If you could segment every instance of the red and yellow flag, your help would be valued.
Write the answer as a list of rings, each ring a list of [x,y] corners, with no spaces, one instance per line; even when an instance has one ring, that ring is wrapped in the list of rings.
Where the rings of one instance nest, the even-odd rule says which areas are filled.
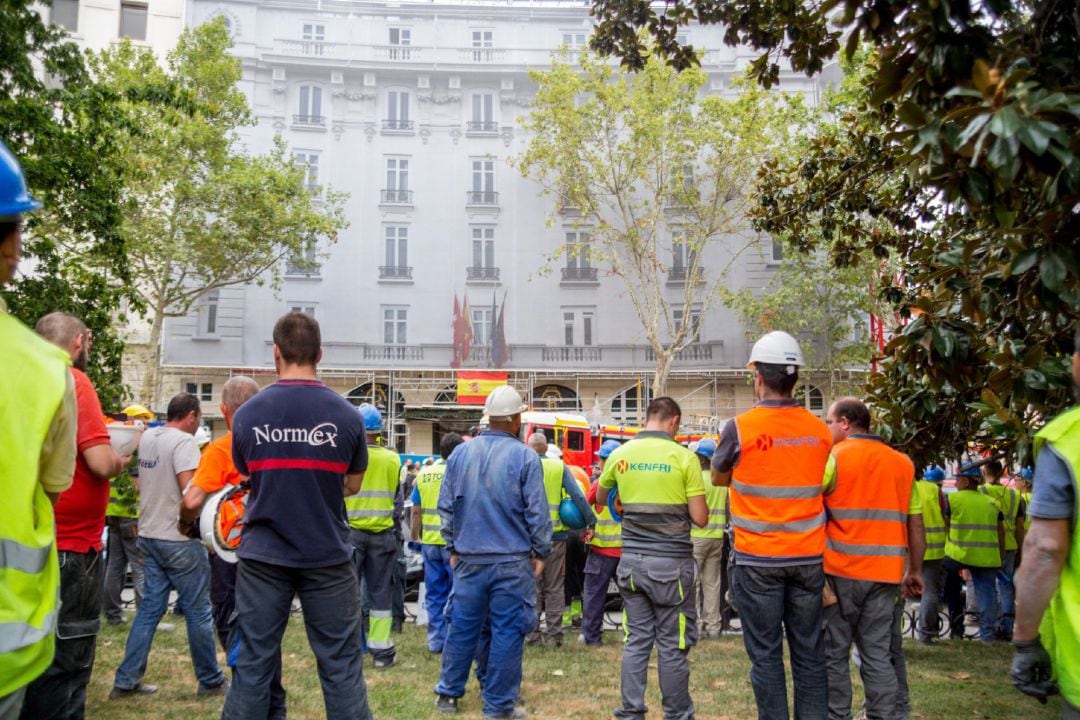
[[[456,373],[457,379],[457,398],[458,404],[471,405],[484,405],[487,395],[495,388],[508,383],[508,372],[474,371],[459,371]]]

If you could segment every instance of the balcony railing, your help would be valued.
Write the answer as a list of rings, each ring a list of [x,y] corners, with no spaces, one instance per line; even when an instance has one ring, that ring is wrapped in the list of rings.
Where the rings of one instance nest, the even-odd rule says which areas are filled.
[[[467,205],[475,205],[498,206],[498,192],[492,191],[467,191]]]
[[[475,266],[467,268],[467,280],[472,281],[499,281],[499,267]]]
[[[422,48],[408,45],[384,45],[372,47],[375,59],[379,59],[395,61],[413,61],[422,59]]]
[[[317,115],[297,114],[292,116],[293,124],[298,125],[306,125],[311,126],[324,127],[326,122],[325,116]]]
[[[319,39],[280,39],[275,42],[283,54],[307,56],[315,58],[338,58],[345,57],[348,53],[348,45],[344,43],[329,42]]]
[[[411,131],[414,129],[414,122],[410,120],[396,119],[384,119],[382,122],[382,130]]]
[[[470,347],[470,354],[468,359],[463,364],[468,367],[491,367],[493,364],[491,358],[491,349],[490,344],[475,344]],[[506,356],[507,363],[511,362],[513,355],[513,350],[512,346],[508,346]]]
[[[383,204],[388,204],[411,205],[413,202],[413,191],[398,189],[382,189],[380,202]]]
[[[380,279],[408,280],[412,280],[412,272],[413,268],[410,266],[379,266],[379,275]]]
[[[602,361],[602,349],[599,347],[583,346],[569,346],[565,347],[544,347],[542,351],[542,360],[545,362],[598,362]]]
[[[489,133],[498,132],[499,128],[499,124],[494,121],[483,120],[481,121],[467,121],[466,128],[467,132],[472,133]]]
[[[459,49],[459,59],[466,62],[489,63],[502,62],[506,49],[472,47],[474,48],[463,48]]]
[[[675,360],[680,361],[699,361],[712,360],[712,346],[708,344],[697,343],[687,346],[676,354]],[[655,362],[656,358],[656,354],[650,345],[646,350],[646,360],[649,362]]]
[[[368,360],[423,361],[423,350],[422,346],[403,345],[365,345],[363,352],[363,359]]]
[[[594,282],[598,280],[598,273],[597,268],[589,267],[563,267],[561,270],[562,276],[562,280],[566,282],[571,282],[575,281]]]

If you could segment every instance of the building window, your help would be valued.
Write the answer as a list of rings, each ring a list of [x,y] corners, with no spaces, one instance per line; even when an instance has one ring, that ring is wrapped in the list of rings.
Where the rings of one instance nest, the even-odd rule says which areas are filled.
[[[380,268],[380,278],[411,279],[411,268],[408,262],[408,226],[400,225],[387,225],[384,232],[385,252],[385,265]]]
[[[394,60],[408,60],[410,56],[411,34],[411,29],[407,28],[390,27],[389,30],[389,59]]]
[[[801,385],[794,391],[794,397],[809,410],[819,414],[825,410],[825,405],[823,392],[816,386]]]
[[[562,280],[567,281],[595,281],[597,277],[597,269],[592,266],[591,255],[591,237],[587,231],[575,230],[569,230],[564,233],[566,260],[566,264],[562,271]]]
[[[409,113],[410,93],[402,90],[389,90],[387,94],[387,115],[383,125],[384,129],[399,130],[411,130],[413,126]]]
[[[124,38],[129,38],[133,40],[145,41],[147,36],[148,6],[143,3],[121,2],[119,37]]]
[[[568,347],[577,346],[592,346],[595,313],[595,309],[563,309],[563,344]]]
[[[563,31],[562,36],[562,44],[571,50],[580,50],[586,47],[588,35],[583,31]]]
[[[216,336],[218,332],[219,290],[212,290],[205,295],[204,301],[200,312],[199,325],[199,335],[204,336]]]
[[[612,400],[612,418],[618,425],[644,425],[645,411],[651,399],[651,394],[646,384],[641,386],[634,385],[615,395]]]
[[[314,195],[319,194],[319,154],[311,151],[302,150],[295,153],[295,158],[297,165],[304,169],[304,185],[309,192]]]
[[[294,122],[303,124],[316,125],[325,125],[325,118],[322,114],[321,100],[322,96],[322,90],[319,86],[309,85],[303,85],[299,87],[298,98],[298,113],[294,118]]]
[[[699,341],[701,325],[701,309],[696,307],[691,309],[689,319],[691,324],[688,330],[690,343],[695,343]],[[672,313],[674,326],[677,332],[683,328],[684,312],[682,308],[673,308]]]
[[[383,340],[385,345],[403,345],[407,343],[407,308],[403,307],[391,307],[387,306],[382,308],[384,332]]]
[[[783,243],[779,240],[774,239],[771,241],[770,256],[770,263],[774,264],[779,263],[783,260]]]
[[[494,251],[495,228],[491,226],[475,226],[471,228],[472,248],[472,279],[497,279],[497,277],[491,277],[491,271],[495,270]]]
[[[403,204],[411,203],[412,198],[409,189],[409,159],[400,157],[387,157],[386,162],[386,185],[383,191],[383,203],[396,203]]]
[[[468,200],[469,204],[480,205],[492,205],[497,204],[497,195],[494,190],[495,180],[494,160],[488,159],[471,159],[471,174],[472,180]]]
[[[472,33],[473,62],[491,62],[493,59],[493,31],[489,30],[473,30]]]
[[[196,397],[201,402],[208,402],[212,401],[213,395],[213,383],[184,382],[183,391]]]
[[[289,312],[297,312],[306,314],[314,318],[316,314],[316,304],[314,303],[301,301],[295,301],[288,304]]]
[[[676,231],[672,237],[672,263],[669,275],[669,281],[683,282],[687,280],[692,268],[696,273],[700,273],[697,256],[698,250],[687,241],[682,231]]]
[[[78,31],[79,4],[79,0],[53,0],[52,5],[52,22],[57,25],[73,33]]]
[[[494,321],[494,312],[493,308],[473,308],[471,311],[472,316],[473,334],[473,345],[482,347],[486,346],[490,343],[492,330]]]
[[[315,55],[324,55],[325,26],[321,24],[305,23],[302,26],[302,50],[304,54]]]
[[[466,127],[469,132],[494,132],[498,130],[498,125],[494,117],[494,93],[477,93],[472,95],[471,119]]]
[[[317,262],[317,255],[315,243],[310,243],[300,251],[289,256],[286,266],[286,275],[294,275],[315,276],[319,276],[319,268]]]

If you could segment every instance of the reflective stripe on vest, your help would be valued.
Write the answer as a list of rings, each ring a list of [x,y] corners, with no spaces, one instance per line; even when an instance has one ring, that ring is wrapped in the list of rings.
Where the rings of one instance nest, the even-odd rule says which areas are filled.
[[[52,505],[39,481],[41,448],[63,399],[70,377],[67,354],[46,342],[0,309],[0,341],[9,368],[17,368],[17,381],[0,383],[0,412],[4,420],[0,438],[0,494],[4,499],[4,508],[0,515],[0,585],[3,589],[0,605],[0,698],[30,683],[48,667],[53,660],[58,603],[59,576]]]
[[[702,477],[706,492],[706,499],[709,511],[709,516],[707,524],[701,528],[691,525],[691,537],[696,538],[722,539],[725,535],[725,530],[727,523],[728,487],[712,486],[710,474],[707,469],[702,469]]]
[[[1080,406],[1063,413],[1036,434],[1034,445],[1036,459],[1047,442],[1053,444],[1053,451],[1070,467],[1073,486],[1074,507],[1072,519],[1073,523],[1069,553],[1060,578],[1060,582],[1040,625],[1040,633],[1043,643],[1051,657],[1062,696],[1074,706],[1080,706],[1080,647],[1080,535],[1075,525],[1080,519],[1080,488],[1076,485],[1080,470]]]
[[[561,461],[555,459],[543,457],[541,461],[543,472],[544,483],[553,533],[564,532],[566,529],[561,520],[559,512],[561,501],[566,495],[563,490],[562,481],[563,481],[564,465]]]
[[[133,519],[138,517],[138,509],[137,504],[125,501],[119,484],[131,485],[131,480],[126,470],[122,475],[109,481],[110,487],[109,500],[106,511],[107,516]]]
[[[828,574],[857,580],[899,584],[903,577],[907,548],[907,524],[908,510],[911,506],[915,471],[911,460],[874,436],[859,435],[842,440],[831,449],[836,461],[836,475],[834,487],[824,498],[828,519],[824,569]]]
[[[1015,533],[1020,501],[1019,493],[1014,489],[999,485],[983,485],[978,488],[982,493],[992,498],[997,504],[1003,515],[1003,523],[1005,535],[1005,551],[1013,551],[1018,549]]]
[[[609,509],[605,506],[601,511],[596,513],[597,517],[597,521],[594,527],[594,533],[590,544],[597,547],[621,547],[621,538],[622,528],[621,524],[613,519]]]
[[[915,483],[916,491],[919,495],[925,533],[926,548],[924,554],[924,561],[942,560],[945,555],[946,532],[944,518],[940,503],[940,489],[936,484],[925,480],[920,480]]]
[[[999,568],[1002,561],[999,550],[997,528],[997,519],[1000,511],[996,503],[987,496],[975,491],[963,490],[951,494],[947,497],[950,510],[950,522],[945,551],[947,556],[961,564],[973,567]]]
[[[438,498],[446,468],[445,461],[440,459],[434,464],[423,467],[416,477],[416,486],[420,497],[421,519],[421,543],[431,545],[446,545],[441,535],[441,517],[437,511]]]
[[[802,407],[773,407],[759,406],[737,416],[735,422],[739,437],[740,451],[729,494],[731,523],[735,529],[735,549],[742,553],[767,557],[813,557],[822,555],[825,547],[825,536],[821,485],[832,439],[825,423]]]
[[[393,526],[394,499],[398,489],[401,464],[399,454],[382,446],[369,445],[368,451],[369,457],[360,492],[345,498],[345,504],[349,526],[354,529],[376,532],[386,531]]]

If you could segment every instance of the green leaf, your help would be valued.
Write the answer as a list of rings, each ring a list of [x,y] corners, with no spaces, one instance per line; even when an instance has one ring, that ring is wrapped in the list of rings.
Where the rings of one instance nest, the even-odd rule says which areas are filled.
[[[915,128],[919,128],[927,124],[928,121],[925,112],[915,103],[911,101],[907,101],[900,106],[897,111],[898,115],[903,122],[910,127]]]
[[[1043,285],[1053,292],[1061,292],[1067,272],[1066,264],[1056,251],[1050,251],[1043,256],[1039,264],[1040,278]]]
[[[1022,274],[1031,269],[1039,261],[1040,252],[1038,248],[1028,248],[1014,256],[1013,260],[1009,267],[1008,275],[1012,276]]]

